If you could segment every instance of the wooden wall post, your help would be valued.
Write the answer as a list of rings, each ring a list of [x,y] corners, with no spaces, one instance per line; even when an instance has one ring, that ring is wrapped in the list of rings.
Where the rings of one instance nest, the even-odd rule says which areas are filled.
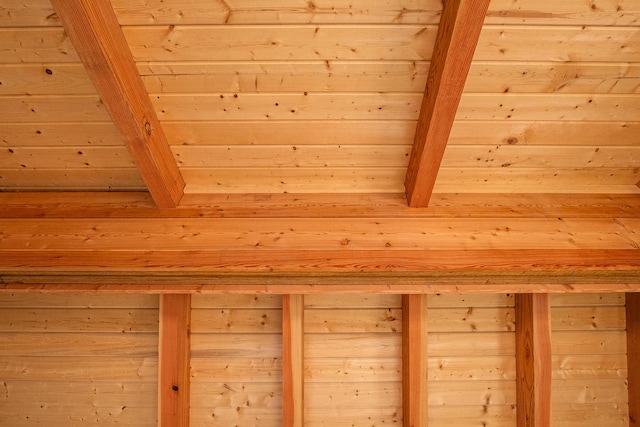
[[[191,294],[165,294],[160,296],[159,352],[159,427],[189,427],[190,396],[190,328]]]
[[[517,423],[518,427],[549,427],[551,422],[551,343],[549,309],[548,294],[515,294],[516,341],[516,381]]]
[[[304,371],[303,362],[304,354],[303,350],[304,342],[304,300],[303,295],[283,295],[283,320],[282,324],[283,334],[283,427],[303,427],[304,423]]]
[[[629,427],[640,427],[640,328],[640,293],[626,293],[626,300],[627,355],[629,407]]]
[[[402,363],[403,369],[402,378],[403,386],[402,390],[403,400],[403,427],[426,427],[428,412],[427,383],[427,315],[426,307],[427,303],[427,296],[422,294],[402,295],[402,324],[403,328],[402,337]]]

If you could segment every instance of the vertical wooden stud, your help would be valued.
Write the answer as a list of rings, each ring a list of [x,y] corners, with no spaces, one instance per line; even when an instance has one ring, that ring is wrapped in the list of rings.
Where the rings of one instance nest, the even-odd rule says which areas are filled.
[[[403,427],[426,427],[428,411],[427,384],[427,330],[426,295],[418,294],[416,295],[403,295],[402,300],[403,331],[402,336],[402,360],[403,372],[402,377],[403,387],[402,391],[403,399]]]
[[[303,362],[304,354],[303,350],[304,342],[304,300],[303,295],[283,295],[283,320],[282,324],[283,334],[283,427],[304,427],[304,381]]]
[[[629,413],[629,427],[640,427],[640,328],[640,293],[626,293],[626,300],[627,359],[628,375]]]
[[[549,427],[551,422],[551,342],[548,294],[516,294],[515,299],[516,334],[516,383],[517,423],[518,427]]]
[[[189,294],[181,295],[167,294],[160,297],[159,352],[159,426],[164,427],[189,427],[190,391],[190,324],[191,298]]]

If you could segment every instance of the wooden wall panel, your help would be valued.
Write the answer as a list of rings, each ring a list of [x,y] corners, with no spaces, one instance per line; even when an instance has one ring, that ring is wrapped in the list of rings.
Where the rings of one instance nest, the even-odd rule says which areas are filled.
[[[514,303],[512,295],[430,295],[428,312],[429,360],[429,426],[440,426],[482,424],[489,426],[515,426],[516,420],[514,311]]]
[[[399,296],[353,295],[345,298],[306,295],[305,300],[305,425],[322,426],[342,425],[348,421],[350,425],[364,425],[368,423],[385,424],[400,423],[402,417],[401,374],[401,302]]]
[[[129,299],[119,295],[112,296],[80,294],[51,295],[41,294],[28,299],[21,295],[5,293],[0,296],[0,317],[2,321],[0,363],[3,372],[4,388],[0,406],[0,424],[16,426],[39,424],[81,425],[114,423],[133,426],[155,426],[157,417],[157,352],[152,346],[157,346],[158,308],[158,296],[135,296]]]
[[[552,327],[553,366],[552,399],[552,415],[554,426],[598,426],[602,425],[625,426],[629,423],[628,412],[626,346],[624,300],[623,295],[611,296],[596,294],[585,294],[581,299],[573,300],[564,296],[550,295]]]
[[[241,296],[232,295],[208,296],[194,296],[192,303],[191,370],[191,402],[190,419],[193,426],[214,425],[218,426],[245,425],[280,426],[282,421],[282,346],[281,331],[282,319],[281,298],[273,296],[245,295]]]

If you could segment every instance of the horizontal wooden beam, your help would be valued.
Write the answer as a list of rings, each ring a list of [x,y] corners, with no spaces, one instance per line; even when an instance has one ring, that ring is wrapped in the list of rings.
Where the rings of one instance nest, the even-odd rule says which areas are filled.
[[[122,136],[130,153],[156,204],[160,207],[175,207],[182,198],[185,184],[170,150],[167,140],[148,95],[114,11],[109,0],[52,0],[52,4],[88,73],[115,125]]]
[[[148,192],[7,192],[0,194],[0,218],[217,218],[247,218],[254,217],[291,218],[295,217],[314,218],[332,217],[337,218],[371,217],[382,218],[453,217],[465,215],[469,217],[552,218],[572,217],[589,218],[640,218],[640,199],[637,195],[567,194],[433,194],[428,209],[408,208],[404,194],[195,194],[185,194],[179,207],[175,209],[157,209]]]

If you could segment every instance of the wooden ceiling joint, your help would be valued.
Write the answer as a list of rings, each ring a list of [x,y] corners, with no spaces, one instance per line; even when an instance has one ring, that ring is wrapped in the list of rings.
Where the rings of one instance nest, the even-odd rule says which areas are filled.
[[[52,4],[100,96],[116,127],[119,131],[157,206],[164,208],[176,207],[183,195],[185,183],[180,173],[143,82],[139,74],[130,49],[109,0],[52,0]]]
[[[428,207],[437,176],[464,87],[489,4],[489,0],[453,0],[445,2],[437,34],[425,91],[418,120],[412,151],[405,180],[405,187],[408,204],[412,207]]]

